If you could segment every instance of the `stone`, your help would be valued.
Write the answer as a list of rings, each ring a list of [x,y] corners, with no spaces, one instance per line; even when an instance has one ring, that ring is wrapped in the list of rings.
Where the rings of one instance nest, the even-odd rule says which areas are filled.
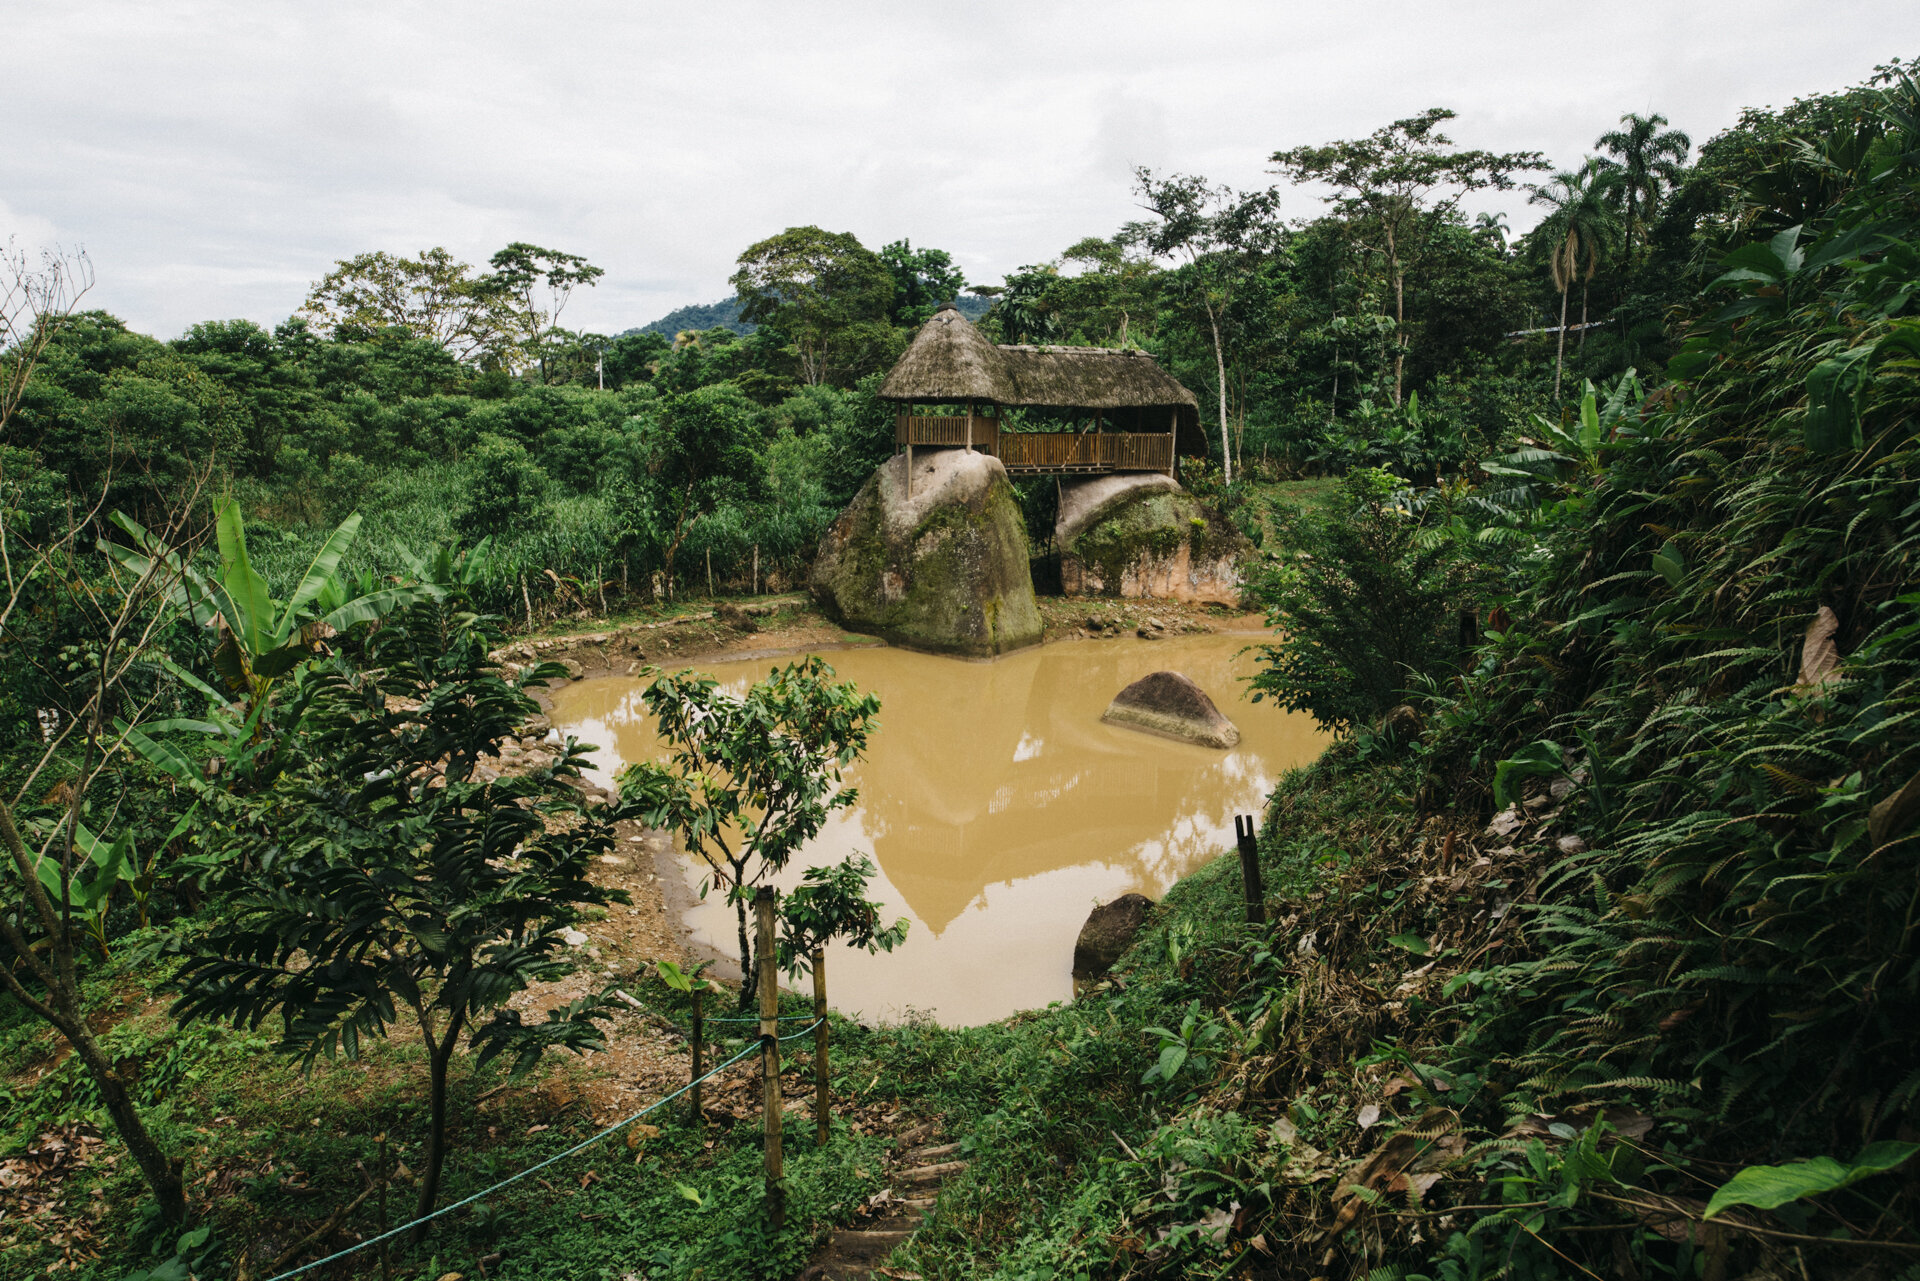
[[[1236,726],[1218,710],[1209,695],[1189,678],[1173,671],[1158,671],[1133,682],[1115,697],[1101,718],[1104,722],[1208,747],[1228,749],[1237,745],[1241,736]]]
[[[1062,590],[1065,595],[1179,600],[1237,606],[1243,597],[1238,561],[1250,548],[1245,538],[1165,474],[1130,473],[1062,481],[1054,541],[1060,549]]]
[[[714,614],[716,619],[734,630],[748,634],[756,633],[759,629],[757,621],[749,611],[731,602],[721,602],[714,607]]]
[[[585,670],[582,664],[572,658],[563,658],[557,661],[565,670],[568,680],[578,680],[584,678]]]
[[[915,452],[910,499],[904,453],[879,466],[823,538],[808,584],[823,609],[849,630],[875,634],[903,647],[974,657],[990,657],[1038,644],[1043,627],[1033,591],[1023,515],[1003,464],[991,455],[957,449],[930,449]]]
[[[1080,932],[1075,945],[1072,976],[1083,983],[1105,974],[1122,956],[1144,923],[1153,901],[1138,893],[1127,893],[1109,903],[1094,907]]]

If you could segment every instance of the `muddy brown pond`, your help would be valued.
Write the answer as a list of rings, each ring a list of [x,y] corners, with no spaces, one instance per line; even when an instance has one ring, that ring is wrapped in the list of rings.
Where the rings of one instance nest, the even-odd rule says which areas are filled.
[[[1258,813],[1278,774],[1312,760],[1327,742],[1309,717],[1246,701],[1244,680],[1255,660],[1238,652],[1261,634],[1225,633],[1158,640],[1077,641],[1040,647],[992,662],[965,662],[890,648],[842,650],[823,655],[841,677],[880,697],[879,729],[847,779],[860,790],[857,806],[840,813],[780,879],[783,887],[797,883],[804,865],[834,863],[854,851],[869,853],[880,868],[871,895],[912,925],[904,947],[876,957],[842,947],[829,954],[830,1000],[843,1013],[886,1022],[924,1014],[950,1025],[974,1025],[1071,997],[1072,946],[1090,908],[1133,889],[1158,899],[1172,883],[1233,846],[1232,815]],[[1137,678],[1162,668],[1184,672],[1242,729],[1242,742],[1231,752],[1206,749],[1103,724],[1099,717],[1115,693]],[[605,678],[576,683],[556,693],[552,722],[596,746],[595,779],[609,785],[620,767],[660,751],[634,679]],[[733,954],[733,915],[718,892],[689,909],[686,922],[698,944]],[[700,665],[736,692],[767,673],[774,659]],[[682,856],[681,872],[696,892],[705,866]]]

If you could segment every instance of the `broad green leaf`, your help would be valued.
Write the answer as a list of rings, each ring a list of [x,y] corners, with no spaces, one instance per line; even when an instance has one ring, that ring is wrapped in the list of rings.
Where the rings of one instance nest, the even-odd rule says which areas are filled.
[[[1668,540],[1652,558],[1653,567],[1672,588],[1679,589],[1685,573],[1684,554],[1672,540]]]
[[[1867,1145],[1850,1165],[1824,1156],[1777,1166],[1756,1166],[1743,1169],[1714,1193],[1704,1214],[1707,1219],[1735,1205],[1768,1210],[1796,1200],[1844,1188],[1865,1179],[1898,1168],[1920,1150],[1920,1144],[1888,1141]]]
[[[217,523],[218,544],[223,563],[222,581],[230,608],[229,621],[249,656],[259,654],[272,647],[271,639],[276,631],[270,594],[266,583],[251,566],[246,547],[242,515],[237,501],[229,499],[220,505]]]
[[[1603,438],[1603,429],[1598,412],[1596,395],[1590,390],[1583,398],[1581,406],[1581,429],[1579,435],[1579,442],[1585,452],[1590,453],[1599,446]]]
[[[189,756],[171,743],[152,738],[142,729],[115,722],[125,743],[130,749],[161,771],[197,789],[202,783],[199,767]],[[218,727],[209,725],[207,731],[219,733]],[[205,724],[197,722],[178,722],[179,724]]]
[[[313,559],[288,604],[276,636],[276,641],[285,642],[301,609],[319,596],[335,575],[339,562],[354,540],[363,520],[358,512],[348,515],[332,533]]]
[[[1390,936],[1387,942],[1417,956],[1426,956],[1431,954],[1431,945],[1421,936],[1410,932]]]
[[[1873,350],[1871,345],[1863,344],[1819,362],[1807,377],[1808,402],[1803,435],[1807,447],[1817,453],[1829,454],[1859,449],[1864,445],[1859,403],[1869,378],[1867,359]]]
[[[1185,1064],[1189,1056],[1189,1049],[1183,1045],[1175,1044],[1166,1046],[1161,1051],[1157,1066],[1160,1080],[1171,1082]]]
[[[1517,784],[1526,777],[1558,775],[1565,772],[1563,755],[1558,745],[1550,740],[1541,740],[1527,746],[1513,756],[1497,763],[1494,780],[1495,806],[1503,809],[1517,798]]]
[[[325,615],[322,621],[340,633],[359,623],[374,621],[397,609],[420,600],[437,597],[442,594],[437,587],[423,585],[383,589],[351,600]]]

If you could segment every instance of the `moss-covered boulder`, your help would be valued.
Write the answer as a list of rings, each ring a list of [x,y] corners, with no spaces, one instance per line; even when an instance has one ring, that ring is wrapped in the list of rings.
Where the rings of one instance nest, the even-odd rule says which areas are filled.
[[[1065,595],[1168,599],[1237,605],[1243,593],[1238,563],[1248,549],[1245,538],[1166,475],[1149,473],[1112,475],[1063,482],[1055,533],[1061,556],[1062,587]]]
[[[1029,551],[1020,507],[1000,460],[983,453],[943,448],[916,453],[909,499],[905,455],[899,455],[880,465],[824,537],[810,576],[810,588],[825,609],[847,627],[873,633],[908,648],[980,657],[997,655],[1038,643],[1043,629],[1029,573]]]

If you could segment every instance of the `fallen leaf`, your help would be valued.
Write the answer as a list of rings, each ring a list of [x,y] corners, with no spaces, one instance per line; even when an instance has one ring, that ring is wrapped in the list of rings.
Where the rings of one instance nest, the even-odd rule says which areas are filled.
[[[1367,1104],[1360,1109],[1356,1118],[1358,1126],[1363,1130],[1367,1129],[1377,1123],[1380,1117],[1381,1109],[1377,1104]]]
[[[1822,605],[1805,633],[1797,692],[1810,693],[1839,678],[1840,653],[1833,639],[1838,629],[1838,618],[1830,607]]]

